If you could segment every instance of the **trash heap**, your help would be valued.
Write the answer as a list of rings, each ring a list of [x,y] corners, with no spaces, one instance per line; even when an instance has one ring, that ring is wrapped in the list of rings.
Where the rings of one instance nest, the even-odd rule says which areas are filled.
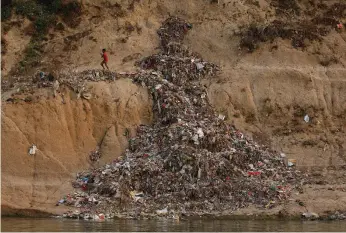
[[[301,174],[293,168],[285,165],[279,153],[275,153],[249,139],[243,134],[225,121],[225,116],[216,113],[208,103],[207,92],[198,80],[217,76],[218,67],[182,49],[177,52],[168,54],[166,49],[173,39],[177,49],[182,41],[181,33],[185,33],[186,22],[176,18],[169,18],[159,30],[162,52],[139,61],[137,64],[142,67],[150,64],[150,70],[142,70],[132,77],[134,82],[147,88],[151,92],[154,103],[153,108],[155,118],[152,125],[138,127],[136,137],[129,139],[129,147],[122,157],[102,167],[79,173],[72,186],[80,191],[63,199],[58,203],[81,208],[74,217],[89,216],[97,211],[109,217],[117,216],[128,217],[146,217],[161,216],[170,217],[215,214],[246,207],[252,204],[265,208],[272,208],[288,198],[292,189],[300,187]]]
[[[80,95],[85,89],[87,82],[110,81],[114,81],[116,78],[116,73],[111,71],[103,70],[87,70],[80,72],[76,72],[64,71],[57,73],[49,73],[39,72],[30,78],[22,76],[16,77],[11,77],[11,80],[1,80],[2,85],[1,87],[2,91],[17,90],[12,96],[24,94],[33,93],[39,88],[49,88],[58,89],[59,87],[64,85],[70,87],[74,91]]]

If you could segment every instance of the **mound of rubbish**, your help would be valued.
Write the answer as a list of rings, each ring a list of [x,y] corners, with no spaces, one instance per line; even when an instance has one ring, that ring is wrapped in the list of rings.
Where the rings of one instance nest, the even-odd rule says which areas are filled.
[[[24,76],[12,77],[11,81],[5,80],[1,80],[1,88],[3,92],[11,90],[15,90],[17,91],[10,96],[12,97],[5,100],[13,102],[16,101],[25,100],[19,97],[23,94],[27,94],[34,93],[37,89],[42,88],[52,88],[55,95],[59,88],[59,86],[66,86],[70,88],[80,96],[87,98],[86,82],[110,81],[114,81],[116,78],[116,73],[111,71],[103,70],[86,70],[82,72],[71,72],[65,71],[57,73],[42,72],[38,72],[29,79]]]
[[[57,203],[80,208],[80,211],[66,213],[64,217],[89,218],[95,216],[110,217],[119,216],[124,217],[147,218],[158,216],[172,217],[203,215],[242,208],[252,204],[267,208],[271,208],[283,202],[290,196],[291,190],[300,188],[303,180],[300,172],[284,163],[283,156],[255,143],[226,122],[225,116],[214,111],[208,102],[207,92],[198,80],[215,77],[219,71],[218,67],[187,51],[181,43],[183,37],[192,27],[183,20],[172,17],[165,21],[159,31],[161,42],[161,53],[146,57],[137,63],[142,69],[138,73],[130,75],[134,82],[148,88],[153,98],[154,123],[148,126],[142,125],[138,127],[136,137],[129,139],[129,147],[121,159],[116,160],[102,167],[79,173],[72,186],[78,191],[63,198]],[[169,49],[173,43],[176,49]]]

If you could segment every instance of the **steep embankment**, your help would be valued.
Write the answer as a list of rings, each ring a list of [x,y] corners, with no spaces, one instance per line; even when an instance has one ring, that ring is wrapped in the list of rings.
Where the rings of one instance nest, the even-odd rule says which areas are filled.
[[[43,90],[36,94],[32,103],[20,102],[16,104],[3,102],[2,109],[2,200],[3,214],[6,214],[6,208],[27,209],[36,209],[54,212],[53,205],[64,193],[72,191],[71,180],[77,172],[90,167],[89,153],[96,149],[97,145],[101,145],[100,149],[102,156],[98,165],[111,160],[119,156],[127,146],[128,141],[125,133],[128,128],[131,136],[135,134],[136,127],[140,124],[148,124],[151,120],[151,105],[147,91],[133,84],[128,80],[119,80],[113,83],[90,83],[93,98],[89,100],[81,99],[76,99],[76,94],[65,87],[63,91],[64,99],[60,95],[53,99],[51,90]],[[34,143],[38,149],[36,155],[28,155],[28,149]]]
[[[99,67],[99,53],[101,48],[106,47],[110,54],[110,67],[119,71],[133,70],[134,60],[152,53],[158,44],[156,30],[169,15],[176,15],[192,23],[193,28],[188,34],[184,42],[194,51],[200,53],[204,58],[217,64],[222,68],[222,76],[209,80],[204,80],[210,101],[217,110],[226,114],[227,119],[253,138],[285,153],[288,158],[297,158],[297,166],[301,169],[308,170],[313,176],[314,183],[305,187],[305,193],[294,197],[304,201],[310,211],[323,212],[327,210],[345,209],[346,204],[344,188],[345,181],[346,137],[346,32],[333,29],[319,40],[304,39],[305,47],[294,48],[290,39],[277,36],[270,42],[258,42],[256,50],[251,53],[239,48],[241,34],[252,24],[261,25],[269,25],[275,20],[310,26],[309,21],[318,26],[320,21],[302,20],[313,18],[317,15],[329,14],[328,20],[333,24],[338,20],[345,23],[345,10],[341,7],[331,7],[336,3],[345,3],[341,0],[323,1],[278,1],[270,0],[248,1],[230,0],[212,4],[208,1],[193,0],[189,1],[132,1],[108,1],[98,2],[86,0],[83,4],[83,12],[81,24],[75,28],[65,26],[65,30],[59,31],[50,30],[39,69],[49,71],[55,68],[81,70]],[[24,133],[40,140],[49,136],[54,142],[57,137],[47,135],[38,137],[34,130],[30,131],[30,127],[39,128],[41,119],[31,104],[24,103],[8,106],[4,103],[2,145],[3,185],[11,184],[11,179],[25,179],[27,187],[33,187],[34,162],[24,175],[19,165],[9,165],[7,169],[5,164],[21,164],[22,159],[30,159],[27,154],[27,147],[35,141],[29,141],[20,149],[21,153],[13,153],[19,145],[4,132],[9,118],[23,127],[10,131],[12,135]],[[5,72],[9,72],[21,58],[24,44],[28,43],[28,37],[26,32],[29,22],[16,19],[7,35],[9,52],[3,55],[3,60],[8,60]],[[100,121],[96,126],[87,126],[89,142],[83,145],[79,137],[74,136],[76,140],[69,150],[84,158],[77,163],[87,166],[86,157],[88,152],[93,149],[102,136],[107,125]],[[21,190],[21,185],[17,185],[15,189],[3,189],[3,200],[12,206],[23,203],[19,208],[27,208],[31,201],[20,197],[16,198],[16,189]],[[71,143],[67,139],[50,151],[55,160],[63,161],[66,155],[61,148]],[[69,129],[74,129],[73,135],[80,135],[81,128],[72,123]],[[305,207],[300,207],[295,203],[291,203],[291,211],[305,211]],[[59,167],[48,162],[42,169]],[[308,124],[302,120],[307,113],[311,120]],[[33,123],[22,121],[31,115]],[[79,106],[86,100],[71,101]],[[40,100],[52,104],[59,100]],[[69,170],[71,175],[76,169],[77,165]],[[61,127],[57,127],[54,131],[61,132]],[[50,203],[56,202],[56,198],[52,198]],[[97,116],[103,116],[101,109]],[[291,10],[299,8],[299,13]],[[100,132],[96,135],[90,132]],[[121,97],[129,95],[125,93]]]

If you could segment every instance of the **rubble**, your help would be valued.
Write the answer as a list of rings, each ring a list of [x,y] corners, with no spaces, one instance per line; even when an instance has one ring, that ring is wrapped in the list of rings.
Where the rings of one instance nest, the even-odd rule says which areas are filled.
[[[54,75],[41,72],[29,79],[26,77],[11,77],[11,80],[2,80],[1,83],[2,83],[1,88],[3,92],[11,90],[16,90],[15,94],[23,94],[32,93],[39,88],[52,88],[54,97],[55,95],[56,97],[59,87],[66,86],[72,89],[78,96],[87,99],[91,99],[91,94],[87,92],[86,87],[86,83],[89,82],[107,81],[108,82],[114,81],[116,77],[116,73],[106,70],[86,70],[82,72],[78,72],[62,71]]]
[[[301,174],[292,167],[287,167],[279,153],[270,151],[264,146],[257,144],[225,121],[225,117],[215,112],[209,104],[205,88],[200,84],[199,80],[216,76],[219,70],[217,66],[186,50],[181,44],[187,23],[181,19],[169,18],[158,32],[161,39],[162,52],[140,60],[137,65],[143,68],[139,72],[130,75],[134,82],[149,89],[153,99],[154,121],[152,125],[139,125],[136,137],[129,138],[129,147],[122,157],[102,167],[79,173],[72,186],[78,190],[61,204],[78,207],[83,214],[104,213],[108,216],[118,216],[136,218],[148,218],[156,216],[163,216],[167,218],[176,218],[180,216],[200,215],[238,209],[254,204],[260,208],[273,207],[288,199],[292,190],[301,186]],[[174,42],[175,50],[168,47]]]
[[[99,149],[100,148],[96,148],[96,150],[90,152],[89,157],[90,161],[94,162],[99,160],[101,156],[101,153]]]
[[[334,213],[327,216],[327,219],[330,220],[345,220],[346,218],[346,212],[344,211],[335,211]]]

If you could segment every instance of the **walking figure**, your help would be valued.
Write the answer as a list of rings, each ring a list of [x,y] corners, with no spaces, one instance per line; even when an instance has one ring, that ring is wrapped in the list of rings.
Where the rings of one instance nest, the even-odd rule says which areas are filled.
[[[101,67],[102,66],[104,70],[105,68],[106,67],[109,71],[109,68],[107,64],[108,62],[108,56],[106,52],[106,49],[102,49],[101,58],[102,56],[103,60],[101,63]]]

